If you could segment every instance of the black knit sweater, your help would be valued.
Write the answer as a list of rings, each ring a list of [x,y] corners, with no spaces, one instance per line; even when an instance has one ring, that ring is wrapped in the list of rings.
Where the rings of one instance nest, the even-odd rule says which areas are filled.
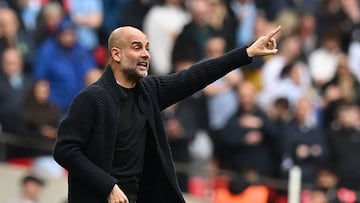
[[[118,120],[121,114],[117,109],[126,95],[116,83],[112,70],[108,67],[102,77],[95,83],[87,87],[74,98],[67,116],[60,122],[58,135],[54,150],[54,158],[59,164],[69,171],[69,203],[98,203],[107,202],[107,197],[118,180],[110,175],[111,171]],[[138,202],[176,203],[184,202],[182,195],[177,182],[173,163],[169,146],[161,119],[160,111],[198,91],[227,73],[234,69],[252,62],[247,55],[245,47],[233,50],[221,57],[202,61],[183,71],[166,76],[149,76],[139,81],[140,100],[139,104],[150,126],[151,130],[145,155],[143,178],[141,183]]]

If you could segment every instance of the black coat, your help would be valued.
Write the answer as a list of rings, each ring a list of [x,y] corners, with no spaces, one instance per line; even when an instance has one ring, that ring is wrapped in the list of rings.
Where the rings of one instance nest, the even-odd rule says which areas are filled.
[[[118,180],[111,176],[111,171],[118,120],[122,113],[117,110],[126,95],[116,83],[112,70],[108,67],[102,77],[95,83],[86,88],[75,97],[68,114],[60,123],[58,136],[54,149],[54,157],[57,162],[69,171],[69,192],[68,197],[70,203],[78,203],[82,202],[93,203],[103,203]],[[145,154],[145,160],[142,180],[138,197],[138,202],[176,203],[184,201],[176,179],[171,153],[162,122],[160,112],[167,107],[189,96],[234,69],[251,62],[251,58],[247,56],[245,48],[238,48],[222,57],[208,60],[195,64],[190,69],[166,76],[149,76],[139,81],[137,92],[139,96],[139,104],[150,126],[151,132],[149,133],[151,138],[147,140],[147,150]]]

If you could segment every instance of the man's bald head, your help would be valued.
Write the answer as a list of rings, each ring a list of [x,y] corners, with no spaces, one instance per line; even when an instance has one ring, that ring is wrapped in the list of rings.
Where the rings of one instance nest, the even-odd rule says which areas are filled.
[[[120,27],[114,30],[110,35],[108,41],[108,51],[111,52],[111,49],[114,47],[123,48],[126,42],[129,41],[129,37],[135,34],[145,35],[143,32],[136,28],[131,26],[123,26],[125,27]]]

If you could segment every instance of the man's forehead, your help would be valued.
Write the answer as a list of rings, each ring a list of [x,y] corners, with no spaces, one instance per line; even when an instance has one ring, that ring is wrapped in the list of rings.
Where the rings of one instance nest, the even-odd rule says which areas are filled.
[[[129,41],[131,45],[134,44],[140,44],[145,45],[149,44],[148,38],[147,38],[145,34],[141,33],[132,33],[128,35],[128,43]]]

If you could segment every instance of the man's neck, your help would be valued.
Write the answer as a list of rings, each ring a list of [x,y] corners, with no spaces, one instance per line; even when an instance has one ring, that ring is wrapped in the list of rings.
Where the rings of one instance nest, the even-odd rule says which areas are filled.
[[[133,81],[126,78],[124,74],[123,74],[119,71],[117,71],[113,69],[114,76],[117,83],[119,85],[125,88],[129,88],[128,89],[135,87],[136,83],[136,82]]]

